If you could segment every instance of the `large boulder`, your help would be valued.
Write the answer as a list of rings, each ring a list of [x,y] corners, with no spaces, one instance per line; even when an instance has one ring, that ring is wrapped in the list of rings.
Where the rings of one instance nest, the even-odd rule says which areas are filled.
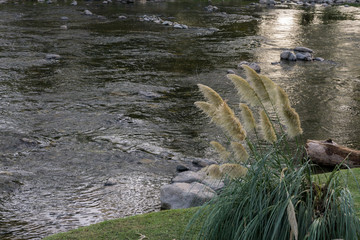
[[[216,195],[215,191],[203,184],[196,182],[191,183],[175,183],[163,186],[160,193],[161,209],[171,209],[188,208],[192,207],[199,206],[212,199]]]
[[[197,182],[201,183],[206,176],[206,175],[204,172],[200,171],[196,172],[192,171],[185,171],[180,173],[177,176],[171,180],[174,182],[184,182],[186,183]]]

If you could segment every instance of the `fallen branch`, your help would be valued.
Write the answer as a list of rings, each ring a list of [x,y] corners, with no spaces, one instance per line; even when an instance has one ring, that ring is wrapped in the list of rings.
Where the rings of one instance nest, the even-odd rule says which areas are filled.
[[[311,161],[321,166],[335,166],[342,163],[342,162],[351,168],[360,167],[360,151],[342,146],[337,144],[330,139],[325,141],[311,140],[307,140],[305,147],[308,155]]]

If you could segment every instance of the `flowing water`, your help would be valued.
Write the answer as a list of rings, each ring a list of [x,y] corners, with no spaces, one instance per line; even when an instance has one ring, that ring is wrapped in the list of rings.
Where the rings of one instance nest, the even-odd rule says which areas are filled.
[[[6,183],[0,183],[0,239],[38,239],[51,234],[110,219],[159,210],[159,187],[169,182],[178,164],[190,165],[193,158],[215,158],[207,142],[216,139],[219,133],[192,104],[201,99],[196,84],[203,83],[214,88],[236,108],[237,101],[233,87],[225,77],[228,68],[242,74],[236,65],[242,61],[256,62],[262,67],[262,72],[284,88],[301,117],[306,139],[330,139],[354,148],[360,148],[360,8],[343,6],[306,8],[293,6],[261,7],[239,1],[213,2],[220,10],[209,13],[203,9],[208,5],[205,1],[179,1],[120,3],[103,4],[99,1],[80,1],[76,7],[64,0],[49,4],[32,1],[11,1],[0,5],[0,174]],[[282,62],[278,64],[281,51],[303,45],[314,50],[316,56],[324,58],[325,62]],[[179,29],[141,20],[145,14],[188,25],[189,29]],[[48,54],[58,54],[61,58],[57,60],[44,58]],[[86,8],[95,14],[89,16],[82,14]],[[67,30],[60,28],[67,24]]]

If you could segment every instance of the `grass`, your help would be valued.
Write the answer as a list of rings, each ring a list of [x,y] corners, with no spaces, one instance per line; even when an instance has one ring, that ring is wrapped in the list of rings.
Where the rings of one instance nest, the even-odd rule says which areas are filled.
[[[86,227],[82,227],[65,233],[61,233],[47,237],[45,240],[67,240],[84,239],[89,240],[93,239],[99,240],[104,239],[109,240],[113,239],[130,240],[140,240],[142,235],[146,237],[147,240],[156,240],[160,239],[165,240],[181,239],[185,229],[189,221],[194,215],[198,208],[191,208],[189,209],[182,209],[157,212],[141,215],[119,219],[106,221]],[[360,192],[358,184],[354,179],[350,171],[342,170],[343,176],[349,176],[348,181],[348,185],[355,203],[357,214],[360,218]],[[356,179],[360,181],[360,169],[351,169]],[[325,178],[327,174],[320,175]]]
[[[47,240],[74,240],[83,239],[89,240],[93,239],[100,240],[104,239],[105,240],[117,239],[122,240],[137,240],[141,239],[152,240],[156,240],[160,239],[165,240],[180,240],[188,223],[197,210],[197,208],[192,208],[188,209],[180,209],[163,211],[151,213],[135,216],[119,219],[106,221],[86,227],[82,227],[65,233],[61,233],[44,238]]]

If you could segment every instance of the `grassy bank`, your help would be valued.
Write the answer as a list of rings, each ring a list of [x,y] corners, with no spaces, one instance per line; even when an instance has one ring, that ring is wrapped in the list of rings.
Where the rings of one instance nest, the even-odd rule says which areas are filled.
[[[107,221],[70,231],[66,233],[62,233],[47,237],[46,240],[75,239],[84,239],[88,240],[92,239],[97,240],[104,239],[108,240],[112,239],[131,240],[137,240],[141,239],[156,240],[161,239],[166,240],[181,239],[184,230],[189,221],[197,209],[195,207],[190,209],[184,209],[164,211],[135,216],[126,218]],[[346,178],[347,175],[349,180],[348,184],[354,200],[358,215],[360,217],[360,191],[357,183],[354,179],[354,175],[360,181],[360,169],[353,169],[351,174],[351,171],[342,170]]]

